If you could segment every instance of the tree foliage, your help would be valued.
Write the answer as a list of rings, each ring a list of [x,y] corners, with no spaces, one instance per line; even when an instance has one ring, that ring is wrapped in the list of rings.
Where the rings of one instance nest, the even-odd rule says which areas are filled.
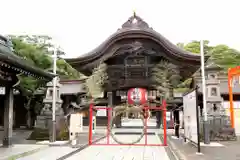
[[[153,75],[152,77],[155,82],[156,82],[158,90],[162,92],[165,96],[165,98],[169,98],[167,99],[173,98],[173,89],[177,87],[180,82],[181,78],[179,71],[177,67],[171,63],[165,60],[161,60],[153,69]]]
[[[200,52],[200,41],[193,40],[195,41],[191,41],[191,42],[186,44],[182,43],[178,43],[177,46],[187,51],[192,53],[199,54]],[[210,50],[211,52],[212,46],[209,46],[209,43],[211,43],[207,40],[205,40],[203,41],[204,45],[204,52],[205,54],[209,53]]]
[[[210,57],[214,62],[220,66],[226,71],[230,68],[234,67],[239,66],[240,58],[240,52],[238,50],[228,47],[230,46],[222,45],[218,45],[214,47],[213,48],[210,52]]]
[[[103,91],[103,88],[108,78],[107,73],[107,65],[104,63],[100,63],[100,65],[99,65],[93,70],[92,75],[88,77],[86,81],[86,85],[88,93],[88,96],[90,96],[94,98],[99,96]]]
[[[212,59],[214,63],[215,63],[220,66],[227,71],[228,68],[235,67],[239,65],[240,59],[240,51],[237,50],[229,47],[230,46],[224,45],[222,45],[210,46],[208,40],[204,40],[204,54],[210,56],[210,59]],[[177,46],[187,51],[198,54],[200,53],[200,41],[193,41],[191,42],[186,44],[182,43],[178,43]]]
[[[238,50],[228,47],[230,46],[224,45],[209,46],[209,41],[205,40],[204,41],[204,51],[205,55],[208,55],[212,61],[224,69],[225,72],[227,72],[228,68],[230,68],[238,66],[240,61],[240,53]],[[200,41],[193,41],[191,42],[186,44],[182,43],[178,43],[177,46],[187,51],[198,54],[200,53]],[[177,90],[184,90],[188,88],[189,88],[190,85],[192,80],[189,78],[184,82],[179,84]]]
[[[46,71],[52,72],[53,66],[53,60],[51,56],[53,54],[53,50],[51,49],[55,46],[51,43],[51,37],[45,36],[31,36],[25,35],[27,36],[11,36],[12,41],[14,50],[16,54],[22,57],[34,65]],[[63,77],[69,79],[77,79],[81,76],[79,72],[78,72],[74,69],[67,63],[66,63],[64,59],[59,58],[57,61],[57,73],[60,77],[61,78]],[[57,51],[58,56],[65,54],[62,50],[58,48]]]
[[[45,36],[30,36],[26,35],[22,36],[15,36],[11,35],[11,40],[13,45],[14,53],[28,61],[28,63],[32,65],[40,68],[46,71],[52,72],[53,64],[52,51],[50,50],[53,46],[51,43],[51,37]],[[37,90],[46,83],[45,81],[26,76],[22,74],[18,76],[20,80],[20,85],[19,83],[18,87],[21,91],[23,95],[27,95],[29,100],[27,103],[26,108],[29,108],[31,105],[31,100]],[[59,74],[60,78],[69,79],[79,79],[80,77],[80,73],[78,72],[62,59],[58,59],[57,64],[57,74]],[[60,54],[64,53],[58,49],[58,53]]]

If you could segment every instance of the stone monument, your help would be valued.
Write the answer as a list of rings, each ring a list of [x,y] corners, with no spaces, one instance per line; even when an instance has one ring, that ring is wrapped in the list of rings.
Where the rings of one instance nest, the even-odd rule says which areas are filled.
[[[226,116],[225,110],[222,104],[223,100],[220,93],[220,82],[219,78],[220,72],[223,69],[217,65],[213,63],[209,63],[205,68],[206,74],[206,91],[207,111],[209,123],[210,139],[211,141],[222,140],[231,140],[236,138],[234,129],[231,128],[230,123],[230,118],[227,114]]]
[[[47,89],[45,97],[43,101],[44,105],[43,109],[42,109],[40,114],[37,118],[34,132],[32,134],[30,139],[45,140],[51,139],[52,133],[52,111],[53,91],[53,84],[54,83],[51,82],[47,83]],[[56,120],[56,139],[58,140],[63,139],[67,139],[63,137],[68,137],[68,133],[64,133],[67,132],[68,132],[67,129],[68,128],[66,119],[64,118],[64,114],[62,108],[61,109],[62,101],[60,97],[61,94],[60,93],[61,83],[60,85],[59,80],[57,80],[56,87],[56,106],[55,110]],[[66,136],[63,135],[67,134],[66,135]]]
[[[224,111],[224,109],[222,105],[222,98],[220,92],[220,81],[218,77],[221,70],[221,68],[213,63],[211,63],[205,67],[206,75],[206,94],[207,108],[207,112],[209,116],[219,116],[225,114]]]

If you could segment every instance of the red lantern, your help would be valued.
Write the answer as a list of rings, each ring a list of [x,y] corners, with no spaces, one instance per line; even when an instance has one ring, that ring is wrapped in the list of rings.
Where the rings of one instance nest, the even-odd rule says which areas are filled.
[[[128,90],[128,94],[127,96],[129,105],[130,104],[145,104],[147,101],[147,90],[143,88],[132,88]]]

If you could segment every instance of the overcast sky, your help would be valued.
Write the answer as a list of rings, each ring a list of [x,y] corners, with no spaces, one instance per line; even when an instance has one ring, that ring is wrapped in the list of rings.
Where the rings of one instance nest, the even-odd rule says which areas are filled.
[[[240,49],[240,0],[1,0],[0,5],[1,9],[0,26],[0,34],[46,34],[52,36],[57,44],[61,46],[67,54],[67,57],[77,57],[95,48],[109,36],[113,33],[132,15],[135,9],[138,16],[142,17],[150,26],[174,43],[181,42],[187,42],[194,40],[207,39],[214,44],[226,44],[236,49]]]

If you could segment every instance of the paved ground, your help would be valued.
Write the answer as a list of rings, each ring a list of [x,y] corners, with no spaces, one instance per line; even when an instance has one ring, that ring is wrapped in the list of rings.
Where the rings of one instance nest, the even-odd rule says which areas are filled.
[[[13,135],[12,140],[13,144],[34,144],[37,142],[33,140],[26,140],[30,135],[32,131],[30,130],[18,129],[13,131]],[[3,130],[0,130],[0,145],[1,145],[3,137]]]
[[[27,137],[30,132],[26,131],[18,131],[14,133],[14,141],[15,145],[11,148],[0,148],[0,160],[5,159],[12,155],[20,154],[27,151],[37,150],[39,151],[30,155],[19,159],[22,160],[34,160],[32,159],[41,160],[64,160],[62,159],[73,160],[84,159],[91,160],[100,159],[109,160],[107,159],[116,160],[143,160],[141,159],[148,160],[160,159],[163,160],[175,159],[169,151],[171,147],[160,147],[138,146],[90,146],[82,150],[82,146],[86,146],[88,139],[88,128],[85,127],[83,134],[81,134],[80,141],[81,144],[77,148],[73,148],[69,146],[50,147],[47,145],[41,145],[31,144],[35,142],[30,142],[30,144],[26,144],[29,141],[24,141],[25,137]],[[181,156],[182,160],[240,160],[240,154],[239,150],[240,146],[240,140],[233,142],[219,142],[223,145],[216,147],[210,146],[202,146],[201,151],[204,155],[197,155],[196,152],[197,150],[195,146],[185,143],[181,140],[168,136],[168,142],[169,146],[174,145],[176,154]],[[123,141],[127,142],[131,141],[139,136],[137,133],[141,132],[142,121],[135,119],[124,119],[123,122],[123,126],[128,127],[126,128],[114,129],[114,132],[121,132],[122,134],[116,136]],[[148,133],[156,133],[147,135],[148,143],[157,144],[162,144],[162,141],[155,135],[158,134],[163,135],[163,129],[148,129]],[[93,139],[99,138],[100,135],[106,135],[107,127],[97,127],[96,133]],[[151,119],[148,122],[148,126],[155,126],[155,120]],[[167,130],[168,135],[171,135],[175,132],[172,130]],[[106,144],[106,138],[97,143]],[[110,144],[117,144],[111,138],[110,140]],[[145,139],[143,138],[140,143],[144,145]],[[135,132],[135,134],[129,134],[129,132]],[[129,126],[138,126],[138,128],[131,127]],[[1,138],[1,131],[0,136]]]
[[[67,145],[63,146],[59,146],[49,147],[48,144],[36,144],[36,141],[31,141],[25,140],[29,135],[32,131],[20,130],[15,130],[13,134],[13,141],[14,145],[10,148],[6,148],[0,147],[0,160],[5,160],[12,156],[14,157],[18,155],[22,154],[26,156],[26,157],[20,158],[18,159],[29,160],[35,159],[38,160],[42,159],[49,160],[54,160],[72,152],[76,151],[78,148],[84,145],[88,144],[88,133],[84,133],[80,135],[79,140],[80,144],[76,146],[79,147],[77,148],[72,148],[71,146]],[[94,140],[103,136],[105,136],[103,134],[99,135],[100,134],[97,134],[93,136],[93,140]],[[0,138],[2,138],[2,132],[0,132]],[[32,154],[28,156],[27,156],[26,155],[27,154]]]
[[[0,160],[5,160],[12,156],[13,156],[29,152],[40,150],[45,148],[49,146],[44,145],[40,145],[28,144],[17,144],[12,147],[10,148],[4,148],[0,147]]]
[[[80,147],[85,145],[88,144],[88,134],[81,134],[79,138],[80,140],[80,144],[76,147],[78,148],[72,148],[70,145],[66,146],[59,146],[49,147],[33,154],[25,157],[20,158],[17,160],[56,160],[64,156],[72,153],[78,150],[79,148]],[[104,135],[94,135],[93,138],[93,140],[95,140],[103,136]]]
[[[81,159],[94,160],[98,159],[111,160],[157,160],[159,159],[164,160],[169,160],[169,158],[166,151],[164,147],[154,146],[153,147],[149,146],[135,146],[131,145],[125,146],[98,146],[92,145],[78,153],[68,158],[67,160],[76,160]],[[125,134],[123,135],[117,135],[117,138],[124,142],[128,142],[128,143],[139,137],[139,135],[135,135]],[[147,136],[148,142],[148,144],[162,144],[161,140],[159,138],[156,134],[152,134],[154,135],[149,135]],[[123,122],[123,126],[142,126],[142,122],[136,119],[132,120],[124,120]],[[115,132],[119,132],[119,131],[127,133],[131,131],[132,132],[138,132],[142,130],[140,129],[131,129],[127,128],[129,129],[114,129]],[[149,126],[153,126],[155,125],[155,121],[153,120],[149,120],[148,125]],[[104,139],[98,142],[98,144],[106,144],[107,142],[107,138]],[[145,139],[143,137],[139,143],[139,144],[143,144],[145,143]],[[150,132],[155,132],[160,131],[160,129],[151,129]],[[116,144],[116,143],[111,137],[110,140],[110,144]]]
[[[31,155],[17,159],[18,160],[55,160],[62,157],[63,156],[70,153],[75,151],[76,150],[78,149],[76,148],[72,148],[68,146],[61,146],[57,147],[50,147],[42,150]]]
[[[138,160],[146,159],[153,160],[158,159],[169,160],[168,154],[165,149],[169,147],[165,147],[133,146],[90,146],[83,150],[81,148],[88,143],[88,128],[84,128],[84,132],[81,134],[80,141],[81,144],[77,146],[79,148],[73,148],[70,146],[66,146],[50,147],[47,145],[16,145],[12,148],[4,150],[0,147],[0,154],[2,159],[6,159],[7,156],[14,155],[19,152],[19,153],[36,148],[42,147],[42,149],[32,154],[18,159],[23,160],[34,160],[32,159],[41,160],[62,160],[66,158],[70,160],[79,159],[84,159],[91,160],[100,159],[109,160],[107,159],[116,160],[120,159],[123,160],[133,159]],[[123,120],[123,126],[140,126],[140,128],[115,129],[114,132],[126,132],[123,134],[117,135],[117,138],[127,142],[131,141],[140,135],[136,133],[142,131],[141,127],[143,123],[139,120],[135,120],[130,119],[126,120]],[[153,134],[147,136],[148,144],[162,144],[161,140],[155,135],[163,133],[162,129],[149,129],[147,130]],[[93,135],[93,139],[97,139],[102,136],[106,134],[106,127],[97,127],[96,134]],[[21,135],[20,135],[18,139],[19,143],[29,134],[27,132]],[[150,119],[148,122],[148,126],[155,126],[155,120]],[[117,144],[111,138],[110,140],[110,144]],[[106,138],[97,143],[106,143]],[[138,143],[144,144],[145,140],[144,138]],[[135,132],[135,134],[129,134],[129,132]],[[19,134],[15,134],[16,140],[18,136]],[[3,155],[8,155],[4,157]],[[169,132],[172,133],[172,131]]]
[[[111,160],[159,160],[157,159],[165,160],[169,160],[168,156],[164,148],[165,147],[161,147],[153,146],[155,147],[143,146],[95,146],[93,145],[76,154],[66,160],[77,160],[81,159],[94,160],[98,159]],[[157,143],[161,144],[162,143],[159,138],[155,135],[148,136],[148,138],[149,143],[155,144]],[[123,141],[129,142],[130,141],[134,138],[136,138],[136,135],[119,135],[118,137]],[[106,138],[99,142],[97,143],[106,144]],[[112,140],[114,139],[110,139],[110,143],[113,144],[117,144]],[[144,139],[143,139],[139,142],[144,145]]]
[[[236,141],[222,142],[218,142],[223,146],[201,146],[201,153],[202,151],[203,155],[198,155],[196,154],[197,148],[194,146],[188,143],[187,144],[182,141],[183,140],[174,139],[170,137],[169,138],[169,139],[173,144],[181,155],[180,156],[184,158],[186,160],[240,160],[240,151],[239,153],[240,145],[240,140]]]
[[[31,133],[31,131],[22,129],[18,129],[13,131],[13,136],[12,140],[14,145],[10,148],[3,148],[2,145],[3,134],[3,130],[0,130],[0,160],[6,159],[11,156],[17,155],[28,152],[35,151],[45,148],[47,146],[41,145],[36,145],[36,141],[25,140],[29,137],[29,136]]]

